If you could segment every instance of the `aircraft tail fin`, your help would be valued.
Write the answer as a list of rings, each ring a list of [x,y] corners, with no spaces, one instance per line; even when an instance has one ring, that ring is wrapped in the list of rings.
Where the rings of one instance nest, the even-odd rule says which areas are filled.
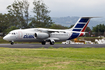
[[[72,31],[84,32],[91,18],[94,18],[92,17],[83,17],[79,18],[79,19],[76,23],[72,28]]]
[[[72,34],[70,38],[68,40],[72,39],[85,35],[86,32],[84,32],[91,18],[95,18],[93,17],[83,17],[79,18],[79,19],[76,23],[70,30],[72,33]]]

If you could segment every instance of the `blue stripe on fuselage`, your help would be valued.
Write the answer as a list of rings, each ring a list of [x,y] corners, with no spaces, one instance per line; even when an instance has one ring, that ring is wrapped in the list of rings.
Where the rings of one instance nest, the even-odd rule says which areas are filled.
[[[77,28],[83,28],[85,24],[78,24],[74,27]]]
[[[78,22],[86,22],[90,19],[88,18],[80,18],[82,19]]]
[[[73,33],[69,39],[67,40],[70,40],[78,37],[80,33]]]
[[[81,29],[73,29],[73,31],[79,31],[80,33]]]

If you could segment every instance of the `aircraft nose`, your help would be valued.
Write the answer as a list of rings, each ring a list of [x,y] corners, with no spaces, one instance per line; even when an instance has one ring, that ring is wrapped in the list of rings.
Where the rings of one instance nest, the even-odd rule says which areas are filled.
[[[3,38],[5,41],[7,39],[5,35]]]
[[[9,41],[9,37],[8,36],[4,36],[3,39],[7,41]]]

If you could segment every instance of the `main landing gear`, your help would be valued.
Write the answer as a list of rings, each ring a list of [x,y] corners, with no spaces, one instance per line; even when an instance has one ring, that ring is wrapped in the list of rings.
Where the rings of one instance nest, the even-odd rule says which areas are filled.
[[[54,45],[54,41],[50,41],[50,45]]]
[[[45,45],[46,43],[46,41],[42,41],[42,45]]]
[[[54,45],[55,42],[53,41],[49,41],[50,43],[50,45]],[[43,41],[41,42],[43,46],[44,45],[46,44],[46,41]]]

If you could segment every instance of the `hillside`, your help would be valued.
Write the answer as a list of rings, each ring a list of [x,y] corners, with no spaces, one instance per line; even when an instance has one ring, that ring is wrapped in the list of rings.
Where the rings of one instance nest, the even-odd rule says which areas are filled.
[[[70,27],[70,26],[75,24],[79,18],[80,17],[73,17],[67,16],[69,17],[52,17],[53,22],[55,22],[55,24],[59,24],[65,26]],[[97,24],[105,23],[104,20],[92,19],[91,20],[88,26],[91,28],[94,26],[99,25]]]

